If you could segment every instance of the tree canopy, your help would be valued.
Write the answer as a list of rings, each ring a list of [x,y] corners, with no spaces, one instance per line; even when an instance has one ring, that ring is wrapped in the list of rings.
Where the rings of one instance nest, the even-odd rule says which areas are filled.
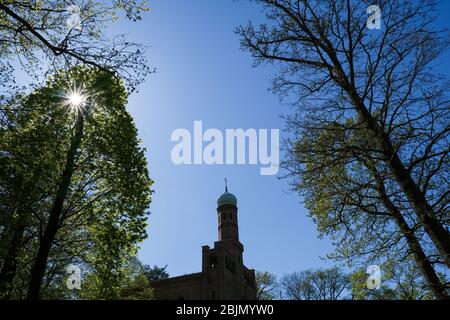
[[[140,0],[127,1],[119,0],[110,1],[54,0],[41,1],[23,0],[20,1],[0,1],[0,70],[1,86],[15,86],[14,75],[13,71],[18,64],[31,76],[40,81],[43,74],[51,73],[58,69],[69,68],[79,64],[87,66],[93,66],[104,71],[109,71],[124,79],[130,91],[134,91],[145,78],[152,71],[149,67],[145,55],[146,46],[130,41],[123,35],[108,36],[105,27],[123,17],[135,22],[141,19],[142,14],[147,11],[146,1]]]
[[[294,104],[296,111],[286,117],[291,138],[286,141],[286,155],[283,166],[294,190],[302,196],[321,235],[331,236],[338,249],[333,258],[343,258],[351,264],[378,260],[380,264],[395,255],[399,262],[411,256],[437,298],[448,299],[448,282],[439,278],[439,271],[450,266],[449,199],[449,156],[448,138],[449,130],[448,77],[439,73],[435,64],[439,56],[449,46],[448,35],[433,26],[436,0],[408,1],[383,0],[376,3],[382,11],[381,30],[372,30],[366,27],[368,1],[336,0],[257,0],[266,14],[266,22],[256,27],[251,23],[235,30],[241,38],[242,48],[253,56],[255,64],[272,63],[280,67],[273,83],[273,91]]]
[[[2,211],[2,253],[3,266],[0,279],[3,287],[13,289],[4,291],[8,296],[36,298],[42,296],[64,284],[60,281],[65,275],[65,268],[70,263],[77,264],[95,280],[99,296],[106,298],[116,297],[119,293],[121,280],[126,276],[123,267],[131,256],[136,255],[137,245],[145,238],[152,181],[149,177],[144,149],[140,145],[132,118],[125,109],[128,94],[121,80],[110,73],[94,68],[77,67],[67,71],[62,70],[54,74],[44,86],[25,96],[18,97],[6,109],[7,125],[1,128],[0,149],[9,155],[1,159],[0,188],[3,192],[0,207]],[[67,93],[75,90],[86,96],[86,103],[79,106],[70,105],[67,100]]]

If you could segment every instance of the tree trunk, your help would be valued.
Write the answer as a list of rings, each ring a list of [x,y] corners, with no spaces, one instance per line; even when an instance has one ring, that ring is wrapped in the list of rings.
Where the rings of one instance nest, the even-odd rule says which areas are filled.
[[[25,226],[26,214],[22,213],[20,214],[17,224],[13,227],[11,239],[8,243],[4,259],[2,268],[0,272],[0,298],[5,300],[10,299],[12,291],[12,286],[14,278],[16,273],[17,267],[17,256],[23,241],[23,237]]]
[[[414,209],[419,219],[425,230],[432,240],[439,252],[445,264],[450,268],[450,234],[437,219],[431,207],[428,203],[425,197],[402,164],[398,156],[395,154],[389,161],[391,169],[402,189],[406,195],[411,205]]]
[[[411,206],[417,214],[419,220],[425,231],[429,236],[439,252],[445,264],[450,268],[450,234],[437,219],[432,208],[428,202],[424,194],[420,189],[404,166],[393,146],[388,136],[380,126],[376,122],[360,99],[355,89],[351,89],[347,81],[347,91],[360,116],[367,126],[374,134],[376,141],[382,149],[386,157],[388,166],[395,179],[406,196]]]
[[[39,299],[40,290],[44,275],[46,270],[47,262],[51,247],[56,234],[59,228],[61,216],[73,173],[76,155],[82,140],[83,134],[84,119],[82,113],[78,113],[75,128],[75,133],[71,140],[70,147],[67,156],[65,166],[52,207],[50,211],[48,222],[39,246],[38,253],[31,271],[30,280],[26,297],[27,300],[35,300]]]
[[[422,272],[425,280],[436,298],[442,300],[449,300],[449,296],[447,293],[445,285],[441,282],[431,263],[425,254],[419,242],[415,236],[413,231],[408,225],[402,215],[398,211],[394,216],[400,229],[402,233],[405,237],[411,250],[412,251],[416,262]]]
[[[368,169],[372,172],[376,179],[378,192],[381,199],[395,221],[401,232],[407,241],[409,247],[413,254],[414,258],[422,273],[426,282],[436,298],[442,300],[449,300],[449,296],[444,285],[439,278],[431,263],[422,248],[414,233],[413,229],[410,228],[397,206],[394,205],[387,194],[384,183],[382,179],[372,164],[368,164]]]

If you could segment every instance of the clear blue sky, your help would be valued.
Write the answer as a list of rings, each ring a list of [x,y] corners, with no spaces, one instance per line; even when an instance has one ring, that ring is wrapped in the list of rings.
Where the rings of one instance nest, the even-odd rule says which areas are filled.
[[[148,232],[149,237],[142,245],[139,255],[140,259],[147,264],[168,265],[169,272],[172,276],[201,271],[201,245],[212,245],[217,238],[216,199],[224,190],[224,177],[228,177],[229,189],[238,197],[240,238],[245,247],[244,262],[248,267],[272,272],[280,275],[291,271],[323,266],[324,262],[318,257],[332,250],[329,240],[318,240],[314,224],[308,219],[297,195],[288,193],[288,183],[273,176],[260,176],[259,166],[245,165],[187,165],[177,166],[171,163],[170,152],[175,143],[170,140],[172,130],[179,128],[187,128],[192,131],[194,120],[202,120],[204,128],[257,128],[283,128],[283,121],[279,118],[280,114],[287,111],[267,89],[276,70],[270,67],[262,68],[252,68],[252,59],[239,49],[239,38],[232,32],[235,27],[250,20],[263,21],[258,7],[245,1],[213,1],[207,0],[185,1],[155,0],[150,2],[151,11],[138,23],[120,23],[113,26],[111,32],[125,32],[131,40],[149,45],[148,55],[151,65],[157,68],[157,73],[149,77],[138,93],[130,98],[128,109],[134,117],[143,143],[147,150],[150,174],[155,181]]]
[[[179,128],[187,128],[192,131],[193,120],[202,120],[205,128],[284,128],[284,123],[278,116],[289,111],[267,89],[276,70],[272,67],[252,68],[252,60],[248,54],[239,50],[239,38],[232,32],[235,27],[250,20],[256,23],[264,20],[259,7],[247,1],[222,0],[218,1],[206,0],[185,1],[177,0],[152,0],[150,4],[151,12],[143,15],[143,21],[137,23],[121,22],[110,28],[113,33],[126,33],[130,39],[150,46],[147,54],[152,65],[157,68],[157,73],[150,76],[139,92],[131,97],[128,108],[134,117],[147,153],[151,177],[155,180],[153,201],[150,208],[152,214],[149,219],[148,238],[142,245],[139,256],[142,261],[148,264],[167,265],[171,276],[201,271],[201,245],[212,245],[217,238],[216,199],[224,190],[224,176],[229,179],[229,189],[238,197],[240,238],[245,247],[244,262],[248,267],[260,270],[267,270],[278,275],[297,270],[333,265],[319,258],[333,249],[328,239],[318,239],[315,225],[308,217],[298,195],[290,193],[286,180],[280,180],[275,176],[260,176],[259,167],[250,165],[178,166],[171,163],[170,153],[174,143],[169,140],[172,130]],[[441,6],[442,22],[449,11],[450,5],[448,1]],[[449,54],[444,57],[444,71],[449,69]],[[448,26],[448,22],[439,24]]]

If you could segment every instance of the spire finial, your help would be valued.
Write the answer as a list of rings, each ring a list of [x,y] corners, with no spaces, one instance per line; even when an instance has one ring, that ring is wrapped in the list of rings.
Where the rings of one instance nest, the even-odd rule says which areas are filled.
[[[225,183],[225,192],[228,193],[228,188],[227,187],[228,183],[227,178],[224,179]]]

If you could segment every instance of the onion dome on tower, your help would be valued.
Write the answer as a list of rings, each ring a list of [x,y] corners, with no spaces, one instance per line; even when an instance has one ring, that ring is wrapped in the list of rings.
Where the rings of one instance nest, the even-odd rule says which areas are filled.
[[[236,206],[237,204],[237,199],[233,194],[228,192],[227,184],[227,180],[225,178],[225,193],[224,193],[220,196],[219,197],[217,201],[217,205],[219,206],[223,205],[228,204]]]

